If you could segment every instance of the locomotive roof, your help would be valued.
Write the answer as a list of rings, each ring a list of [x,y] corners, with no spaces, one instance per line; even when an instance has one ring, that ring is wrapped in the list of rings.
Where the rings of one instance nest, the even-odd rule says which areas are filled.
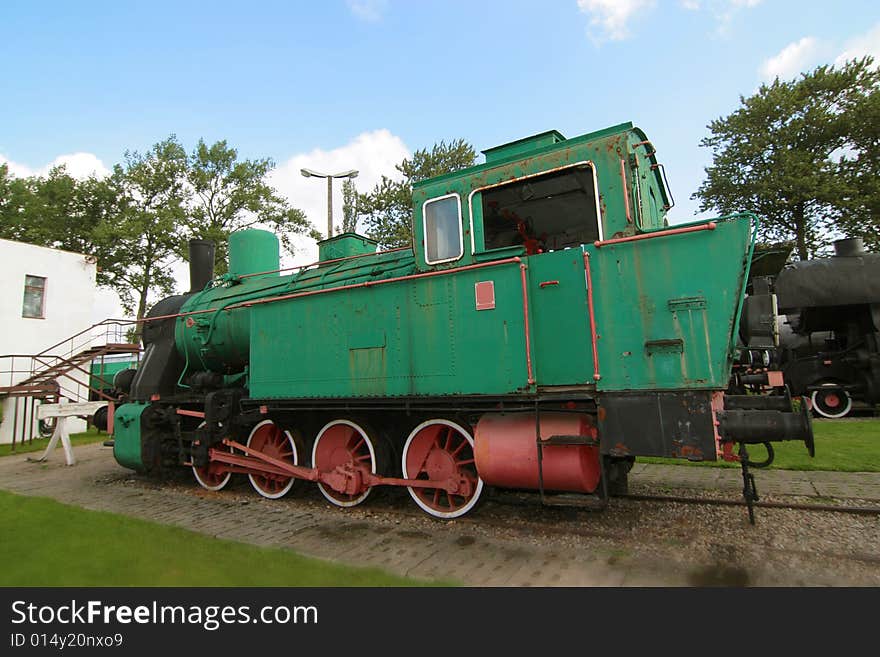
[[[530,157],[552,151],[557,149],[604,138],[613,135],[629,131],[635,131],[641,138],[645,139],[645,134],[630,121],[619,124],[572,138],[567,139],[559,132],[555,130],[546,131],[481,151],[486,157],[485,163],[437,176],[413,183],[413,189],[419,188],[442,181],[474,174],[483,170],[521,159],[526,156]]]

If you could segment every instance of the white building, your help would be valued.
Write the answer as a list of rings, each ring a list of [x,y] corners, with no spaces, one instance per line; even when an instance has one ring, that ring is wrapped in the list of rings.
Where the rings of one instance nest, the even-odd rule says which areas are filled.
[[[22,366],[23,360],[18,360],[15,366],[7,355],[34,355],[60,343],[91,326],[95,301],[97,267],[93,258],[85,255],[0,239],[0,386],[14,385],[27,377],[27,373],[14,371]],[[7,397],[3,402],[3,420],[0,426],[0,444],[11,442],[15,399]],[[83,347],[81,343],[61,346],[50,354],[67,357],[71,348],[77,349]],[[24,399],[19,398],[18,434],[20,438],[22,424],[25,420],[21,409]],[[82,431],[86,426],[81,420],[71,420],[71,431]],[[58,383],[64,388],[74,384],[61,378]]]

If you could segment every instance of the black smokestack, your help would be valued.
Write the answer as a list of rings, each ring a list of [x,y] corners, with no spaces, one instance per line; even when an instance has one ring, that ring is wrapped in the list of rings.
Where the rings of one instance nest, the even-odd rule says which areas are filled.
[[[189,294],[200,291],[214,278],[214,266],[215,246],[213,242],[208,240],[191,239],[189,242],[189,256],[190,278],[191,288]]]
[[[840,239],[833,242],[836,257],[852,257],[866,254],[862,238],[848,238],[846,239]]]

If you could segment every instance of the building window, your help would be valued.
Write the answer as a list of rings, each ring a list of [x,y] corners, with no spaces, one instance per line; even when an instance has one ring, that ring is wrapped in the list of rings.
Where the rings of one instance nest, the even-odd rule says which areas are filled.
[[[29,318],[45,318],[45,296],[46,278],[37,276],[26,275],[25,280],[22,317]]]
[[[427,201],[423,207],[423,214],[425,238],[425,259],[428,264],[434,264],[458,259],[463,254],[463,248],[460,212],[460,200],[457,193]]]

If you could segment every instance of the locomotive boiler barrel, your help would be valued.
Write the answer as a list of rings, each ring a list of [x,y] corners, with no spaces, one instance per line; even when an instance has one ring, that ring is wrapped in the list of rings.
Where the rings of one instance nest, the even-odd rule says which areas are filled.
[[[229,240],[229,281],[192,295],[180,309],[181,316],[176,320],[175,339],[178,351],[187,364],[187,373],[204,370],[228,373],[239,371],[249,364],[251,320],[249,307],[230,308],[243,301],[262,297],[282,284],[277,271],[279,267],[279,240],[272,232],[252,229],[233,233]]]
[[[511,414],[489,413],[481,417],[475,428],[475,461],[480,476],[486,484],[509,488],[538,489],[540,485],[535,417],[531,414]],[[546,442],[542,447],[543,488],[548,490],[593,493],[596,489],[600,479],[598,446],[585,444],[553,444],[553,437],[566,437],[570,443],[578,437],[589,443],[596,437],[597,431],[589,416],[583,414],[546,412],[540,415],[541,438]]]

